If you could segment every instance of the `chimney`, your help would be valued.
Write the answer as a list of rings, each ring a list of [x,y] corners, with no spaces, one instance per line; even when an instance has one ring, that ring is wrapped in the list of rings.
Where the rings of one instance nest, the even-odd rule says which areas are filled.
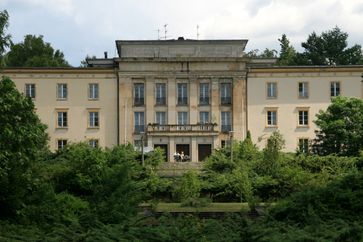
[[[108,58],[108,54],[106,50],[104,53],[104,58],[107,59]]]

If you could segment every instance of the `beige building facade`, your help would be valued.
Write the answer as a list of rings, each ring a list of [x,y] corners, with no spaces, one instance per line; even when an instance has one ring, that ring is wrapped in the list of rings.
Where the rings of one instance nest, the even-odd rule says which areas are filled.
[[[332,96],[340,95],[363,98],[362,66],[332,67],[273,67],[275,59],[252,59],[244,56],[244,50],[248,40],[185,40],[181,38],[177,40],[155,41],[116,41],[118,58],[89,60],[89,68],[39,68],[5,69],[2,74],[10,77],[24,94],[33,98],[38,113],[43,123],[47,124],[51,150],[56,150],[71,142],[87,141],[93,146],[110,147],[120,144],[129,143],[148,149],[159,147],[165,150],[166,160],[174,162],[176,153],[183,154],[185,159],[195,162],[201,161],[215,149],[224,145],[231,140],[241,140],[245,138],[247,130],[251,131],[253,140],[260,148],[264,146],[266,139],[273,131],[278,130],[283,134],[286,141],[286,151],[294,151],[314,137],[315,128],[313,121],[317,112],[330,104]]]

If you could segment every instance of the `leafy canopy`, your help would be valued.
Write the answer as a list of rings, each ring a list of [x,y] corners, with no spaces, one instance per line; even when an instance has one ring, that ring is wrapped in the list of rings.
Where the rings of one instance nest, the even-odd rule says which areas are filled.
[[[8,12],[5,10],[4,11],[0,11],[0,67],[3,66],[3,55],[5,52],[6,48],[10,47],[11,43],[11,36],[10,34],[6,34],[6,29],[8,28],[9,24],[8,22],[9,18]]]
[[[38,36],[32,35],[26,35],[23,42],[11,45],[10,50],[7,55],[7,59],[6,63],[8,67],[65,67],[69,66],[68,62],[64,58],[64,54],[59,50],[54,50],[52,46],[48,42],[44,42],[42,35]]]
[[[313,148],[314,152],[322,155],[331,154],[335,154],[345,156],[359,156],[359,151],[363,149],[363,100],[358,98],[337,97],[333,99],[331,104],[326,111],[320,111],[317,115],[316,125],[321,129],[316,131],[317,137],[314,141]]]

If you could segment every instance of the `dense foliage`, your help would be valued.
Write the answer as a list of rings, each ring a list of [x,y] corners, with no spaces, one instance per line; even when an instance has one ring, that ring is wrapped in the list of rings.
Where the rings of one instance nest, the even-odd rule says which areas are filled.
[[[363,150],[363,100],[358,98],[337,97],[333,99],[331,104],[326,111],[320,111],[317,115],[317,119],[315,122],[319,128],[316,132],[317,139],[315,139],[313,147],[315,152],[322,155],[335,154],[342,156],[355,156],[359,155],[360,150]]]
[[[2,67],[5,65],[4,62],[4,55],[6,48],[10,47],[11,43],[11,35],[7,34],[6,31],[9,25],[8,21],[9,19],[9,15],[7,11],[5,9],[4,11],[0,11],[0,67]]]

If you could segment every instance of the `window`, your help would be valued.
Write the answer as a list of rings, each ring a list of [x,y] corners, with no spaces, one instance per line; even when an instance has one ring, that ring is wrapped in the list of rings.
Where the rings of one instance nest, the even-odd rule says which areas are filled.
[[[298,113],[298,125],[301,126],[308,126],[309,124],[309,114],[308,110],[299,110]]]
[[[99,97],[99,87],[98,83],[93,83],[89,84],[89,99],[92,100],[97,100]]]
[[[144,112],[134,112],[134,132],[137,133],[144,132],[145,128],[145,125]]]
[[[63,148],[67,145],[67,140],[65,139],[58,139],[57,142],[57,146],[58,150],[59,150]]]
[[[187,105],[188,103],[188,98],[187,83],[178,83],[177,86],[177,99],[178,97],[177,104],[180,105]]]
[[[309,152],[309,139],[307,138],[299,138],[298,143],[298,151],[302,153],[306,153],[305,154]]]
[[[68,95],[67,84],[61,83],[62,84],[57,84],[57,96],[58,100],[66,100]]]
[[[308,82],[299,82],[298,85],[299,98],[308,98],[309,94],[308,93]]]
[[[67,111],[58,111],[57,114],[57,127],[60,128],[67,128],[68,126],[68,122]]]
[[[144,105],[144,83],[135,83],[134,86],[134,105],[136,106],[140,106]]]
[[[224,132],[228,132],[232,130],[231,121],[231,112],[227,111],[229,112],[221,112],[221,131]]]
[[[272,98],[277,98],[277,83],[275,82],[268,82],[267,85],[267,98],[274,99]]]
[[[161,125],[165,125],[167,123],[166,118],[166,112],[156,112],[155,120],[157,124]]]
[[[99,128],[99,112],[97,111],[89,111],[89,128]]]
[[[166,105],[166,84],[164,83],[156,83],[155,92],[155,96],[156,100],[155,101],[156,105]]]
[[[90,139],[89,141],[89,145],[94,148],[98,147],[99,141],[98,139]]]
[[[267,110],[267,126],[277,126],[277,110]]]
[[[220,86],[220,99],[221,105],[230,105],[232,103],[231,94],[232,90],[232,86],[231,83],[221,83]]]
[[[200,123],[203,124],[211,122],[209,120],[209,112],[200,112],[199,119],[200,117]]]
[[[202,105],[209,105],[209,93],[210,95],[209,87],[209,83],[200,83],[199,86],[199,104]]]
[[[340,95],[340,82],[331,82],[330,85],[330,95],[331,97],[335,97]]]
[[[36,95],[36,88],[35,84],[25,84],[25,94],[26,96],[31,98],[34,99],[35,99]]]
[[[188,113],[186,112],[178,112],[178,125],[184,125],[188,124]]]

